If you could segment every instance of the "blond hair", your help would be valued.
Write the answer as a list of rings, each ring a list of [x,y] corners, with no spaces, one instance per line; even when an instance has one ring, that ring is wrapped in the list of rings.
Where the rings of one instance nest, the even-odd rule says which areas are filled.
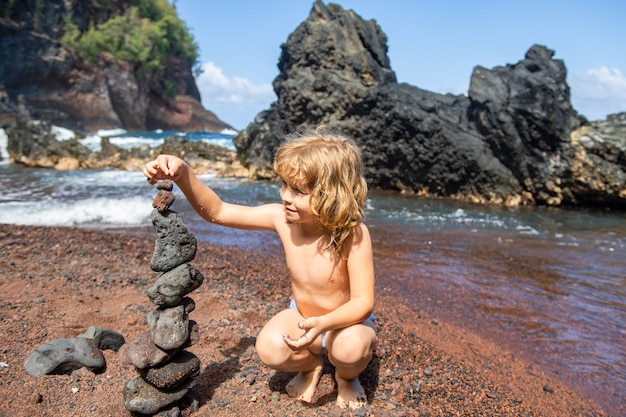
[[[320,223],[330,234],[330,241],[328,247],[332,246],[336,253],[341,252],[347,240],[352,236],[355,227],[362,222],[364,207],[367,195],[367,185],[363,175],[363,165],[360,151],[355,141],[346,137],[323,132],[319,129],[311,133],[303,135],[292,135],[277,149],[274,160],[274,169],[280,178],[310,194],[310,208]]]

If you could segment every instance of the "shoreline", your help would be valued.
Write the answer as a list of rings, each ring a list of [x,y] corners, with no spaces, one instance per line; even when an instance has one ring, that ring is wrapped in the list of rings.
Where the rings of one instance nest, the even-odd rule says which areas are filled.
[[[9,365],[0,369],[0,393],[9,399],[0,406],[0,414],[14,415],[131,415],[124,409],[121,391],[127,379],[137,376],[133,367],[123,364],[113,352],[105,351],[107,370],[98,376],[84,371],[68,376],[28,377],[22,367],[26,356],[40,345],[55,338],[74,337],[91,325],[101,325],[114,329],[131,341],[146,328],[144,314],[154,308],[144,293],[157,276],[149,267],[155,237],[134,231],[0,225],[0,245],[3,255],[0,265],[0,286],[3,317],[0,326],[5,342],[0,361]],[[599,406],[580,397],[567,387],[501,347],[469,331],[418,313],[383,288],[377,287],[376,311],[378,318],[379,348],[372,363],[361,377],[370,403],[364,415],[465,415],[606,416]],[[198,254],[192,264],[205,275],[205,282],[198,291],[191,294],[198,306],[191,316],[200,324],[201,342],[189,349],[201,358],[202,370],[194,393],[199,399],[199,409],[191,415],[247,415],[261,411],[289,411],[295,415],[337,415],[331,373],[324,373],[313,405],[304,405],[288,397],[283,389],[288,375],[272,371],[260,364],[253,348],[254,338],[267,319],[285,306],[289,296],[286,267],[280,258],[233,247],[227,247],[198,242]],[[254,372],[257,381],[250,385],[241,379],[244,372]]]

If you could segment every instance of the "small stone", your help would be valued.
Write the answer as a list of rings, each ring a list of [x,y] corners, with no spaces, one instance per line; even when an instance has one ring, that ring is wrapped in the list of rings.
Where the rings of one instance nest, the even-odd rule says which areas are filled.
[[[492,391],[487,391],[486,394],[487,397],[493,399],[494,399],[498,398],[498,394],[496,392]]]
[[[156,188],[159,190],[173,191],[173,181],[171,180],[162,180],[157,184]]]
[[[153,254],[150,265],[152,270],[156,272],[161,272],[168,271],[182,264],[189,262],[195,258],[197,247],[197,242],[195,237],[188,228],[180,214],[170,210],[166,210],[162,213],[155,209],[151,212],[151,219],[155,229],[157,237]]]
[[[189,381],[181,386],[178,390],[164,392],[158,389],[145,381],[139,376],[128,381],[124,388],[123,392],[125,401],[124,404],[125,408],[130,411],[145,414],[154,414],[159,410],[183,398],[188,391],[193,386],[193,381]]]
[[[32,376],[55,374],[69,374],[73,371],[83,367],[97,373],[104,371],[106,365],[104,357],[93,339],[81,338],[74,338],[70,339],[57,339],[44,344],[39,347],[28,357],[24,366],[28,374]]]
[[[425,369],[424,367],[423,374],[426,376],[432,376],[433,374],[433,369],[430,367],[426,367]]]
[[[194,268],[187,264],[182,264],[171,270],[162,274],[157,280],[153,286],[148,289],[147,294],[151,301],[155,304],[161,306],[172,307],[181,304],[185,295],[200,287],[204,280],[204,276]]]
[[[200,361],[196,355],[188,351],[181,351],[165,364],[157,367],[140,370],[138,371],[146,381],[158,388],[170,390],[179,386],[198,373],[200,368]]]
[[[153,201],[153,206],[158,212],[162,213],[167,210],[168,210],[175,200],[175,196],[172,192],[164,190],[159,190],[156,195]]]
[[[169,353],[162,350],[153,343],[151,339],[150,333],[149,331],[139,335],[124,351],[134,366],[139,369],[156,366],[170,359],[174,353]]]
[[[176,349],[185,343],[189,336],[189,320],[183,304],[173,307],[158,307],[146,316],[152,340],[158,347],[164,350]]]
[[[546,385],[543,386],[543,389],[545,392],[552,393],[554,392],[553,388],[546,384]]]
[[[99,349],[103,350],[110,349],[117,352],[122,345],[124,345],[125,341],[124,337],[119,333],[107,328],[99,326],[90,326],[85,332],[77,337],[89,338],[94,340]]]

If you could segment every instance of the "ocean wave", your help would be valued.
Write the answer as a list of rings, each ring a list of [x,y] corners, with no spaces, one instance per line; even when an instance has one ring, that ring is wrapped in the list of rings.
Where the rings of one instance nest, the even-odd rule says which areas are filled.
[[[34,226],[94,226],[123,227],[144,226],[150,224],[149,216],[152,209],[151,205],[152,200],[145,197],[131,197],[118,200],[108,198],[90,198],[82,200],[61,202],[57,201],[37,202],[30,201],[26,202],[9,202],[2,204],[3,208],[0,212],[0,223]]]

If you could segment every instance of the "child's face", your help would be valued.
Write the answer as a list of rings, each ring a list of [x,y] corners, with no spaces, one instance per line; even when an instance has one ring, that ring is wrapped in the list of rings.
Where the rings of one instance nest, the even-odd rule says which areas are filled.
[[[292,223],[311,223],[315,221],[315,218],[312,213],[310,206],[310,194],[297,186],[285,180],[281,180],[280,197],[283,202],[287,222]]]

